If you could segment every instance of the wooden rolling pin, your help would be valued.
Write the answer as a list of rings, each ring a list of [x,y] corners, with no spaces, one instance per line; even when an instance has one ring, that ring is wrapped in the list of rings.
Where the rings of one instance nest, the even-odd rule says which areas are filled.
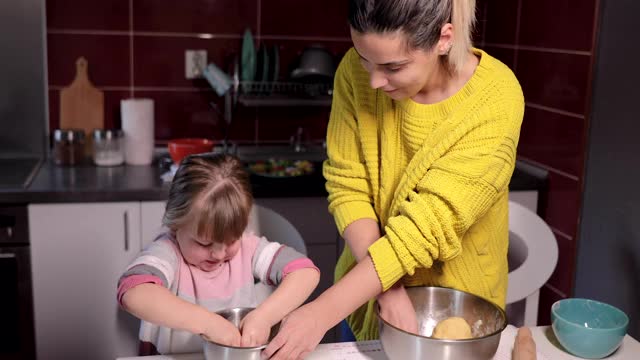
[[[523,328],[518,329],[517,335],[515,339],[513,351],[512,356],[512,360],[536,360],[537,358],[536,345],[533,339],[530,329],[525,327],[521,327]]]

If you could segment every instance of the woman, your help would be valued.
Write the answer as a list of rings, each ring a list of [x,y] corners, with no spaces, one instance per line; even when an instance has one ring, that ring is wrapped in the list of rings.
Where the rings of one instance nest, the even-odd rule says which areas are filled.
[[[285,319],[278,335],[264,351],[275,359],[301,359],[316,346],[325,332],[345,317],[358,340],[377,338],[377,322],[374,311],[374,298],[379,303],[382,317],[407,331],[417,331],[417,322],[404,286],[427,285],[451,287],[479,295],[504,307],[507,287],[508,209],[508,184],[515,165],[516,150],[525,102],[518,81],[508,67],[483,51],[472,48],[471,33],[475,17],[475,0],[350,0],[349,19],[353,48],[347,52],[336,73],[333,102],[327,137],[328,157],[324,169],[329,195],[329,208],[347,245],[336,267],[336,283],[314,301],[296,310]]]

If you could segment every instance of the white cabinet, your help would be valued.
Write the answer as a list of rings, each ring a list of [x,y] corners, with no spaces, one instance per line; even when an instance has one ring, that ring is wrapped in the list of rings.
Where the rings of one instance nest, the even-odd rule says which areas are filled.
[[[142,247],[143,249],[155,239],[155,237],[159,235],[162,225],[162,220],[166,205],[166,201],[158,201],[152,202],[141,202],[141,233]]]
[[[116,203],[33,204],[29,206],[29,217],[37,356],[41,359],[113,359],[117,357],[136,355],[138,346],[137,335],[139,321],[118,308],[116,300],[116,287],[119,276],[141,249],[141,202],[136,202]]]

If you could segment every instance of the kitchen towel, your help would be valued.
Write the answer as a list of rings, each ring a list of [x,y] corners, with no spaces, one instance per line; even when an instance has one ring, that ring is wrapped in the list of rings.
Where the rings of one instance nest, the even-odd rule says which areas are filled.
[[[125,162],[130,165],[148,165],[152,162],[154,146],[154,103],[152,99],[127,99],[121,101],[121,109],[122,129],[125,135],[124,139],[125,143]]]

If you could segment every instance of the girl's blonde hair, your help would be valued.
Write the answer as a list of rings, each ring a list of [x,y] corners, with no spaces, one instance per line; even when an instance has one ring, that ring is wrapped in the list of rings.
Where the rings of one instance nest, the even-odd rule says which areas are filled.
[[[209,239],[218,243],[230,243],[240,238],[247,225],[253,202],[250,186],[249,177],[242,164],[237,158],[226,154],[204,154],[188,156],[182,162],[174,177],[170,188],[168,201],[162,223],[174,233],[180,228],[186,226],[192,226],[192,233],[202,239]]]
[[[443,60],[451,71],[460,71],[464,65],[472,46],[472,34],[475,23],[475,0],[349,0],[349,24],[356,31],[361,33],[374,32],[379,33],[401,31],[409,36],[409,48],[431,50],[438,42],[442,27],[449,22],[453,25],[454,37],[451,49]]]

